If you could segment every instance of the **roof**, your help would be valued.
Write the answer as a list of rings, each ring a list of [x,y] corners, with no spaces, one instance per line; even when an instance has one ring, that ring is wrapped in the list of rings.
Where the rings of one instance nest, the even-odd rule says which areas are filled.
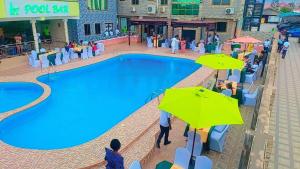
[[[263,15],[273,16],[277,16],[279,13],[280,12],[276,10],[271,8],[267,8],[269,9],[265,9],[263,12]]]
[[[230,42],[241,43],[261,43],[262,41],[256,39],[250,36],[243,36],[245,37],[240,37],[233,39],[229,40]]]
[[[280,13],[279,16],[281,17],[285,17],[296,16],[300,16],[300,13],[296,12],[289,12],[287,13]]]

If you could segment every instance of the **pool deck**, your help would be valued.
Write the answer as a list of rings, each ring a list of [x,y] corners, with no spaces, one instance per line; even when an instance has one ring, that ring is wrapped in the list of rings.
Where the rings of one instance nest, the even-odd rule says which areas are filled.
[[[118,138],[122,144],[121,152],[125,158],[125,164],[127,167],[134,160],[139,160],[144,164],[154,150],[155,138],[159,129],[158,121],[159,117],[158,103],[157,99],[154,99],[112,128],[104,134],[93,140],[84,144],[69,148],[57,150],[52,150],[46,151],[17,148],[0,141],[0,169],[11,168],[45,168],[49,169],[68,168],[93,168],[98,167],[102,168],[104,165],[104,148],[109,146],[110,140],[114,138]],[[190,51],[183,53],[171,54],[169,49],[158,48],[148,49],[144,45],[134,44],[130,47],[126,44],[120,44],[107,47],[105,53],[100,56],[86,60],[75,60],[68,64],[62,65],[49,70],[47,69],[43,70],[31,68],[27,64],[27,60],[25,56],[18,57],[2,60],[0,67],[0,81],[24,81],[37,83],[44,88],[44,94],[39,98],[30,104],[8,112],[0,114],[0,121],[14,114],[38,104],[49,96],[51,92],[49,86],[37,81],[36,77],[50,72],[61,71],[79,67],[103,61],[121,54],[134,53],[141,53],[168,56],[181,58],[196,59],[200,55]],[[214,73],[214,71],[203,67],[175,85],[175,87],[181,87],[194,86],[205,83]]]

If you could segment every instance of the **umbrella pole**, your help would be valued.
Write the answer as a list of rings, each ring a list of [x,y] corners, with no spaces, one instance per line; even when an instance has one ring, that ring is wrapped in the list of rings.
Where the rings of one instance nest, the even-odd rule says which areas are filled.
[[[196,137],[196,128],[194,129],[194,135],[193,136],[192,152],[191,152],[191,157],[193,157],[193,152],[194,152],[195,137]],[[191,159],[192,159],[192,158]]]
[[[219,70],[217,70],[216,79],[216,85],[217,83],[219,74]]]

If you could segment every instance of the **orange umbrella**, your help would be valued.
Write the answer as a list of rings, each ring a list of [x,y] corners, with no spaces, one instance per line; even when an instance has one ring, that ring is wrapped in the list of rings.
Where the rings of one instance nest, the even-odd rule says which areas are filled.
[[[254,43],[252,44],[257,43],[262,43],[262,41],[261,41],[249,36],[245,36],[243,37],[239,37],[228,41],[231,41],[229,42],[242,43]]]

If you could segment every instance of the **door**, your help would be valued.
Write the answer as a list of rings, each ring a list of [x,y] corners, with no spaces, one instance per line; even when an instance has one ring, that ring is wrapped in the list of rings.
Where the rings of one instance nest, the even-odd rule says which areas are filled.
[[[195,41],[196,31],[197,30],[183,30],[182,35],[182,37],[186,40],[187,48],[190,48],[189,43],[193,41],[194,39]]]

